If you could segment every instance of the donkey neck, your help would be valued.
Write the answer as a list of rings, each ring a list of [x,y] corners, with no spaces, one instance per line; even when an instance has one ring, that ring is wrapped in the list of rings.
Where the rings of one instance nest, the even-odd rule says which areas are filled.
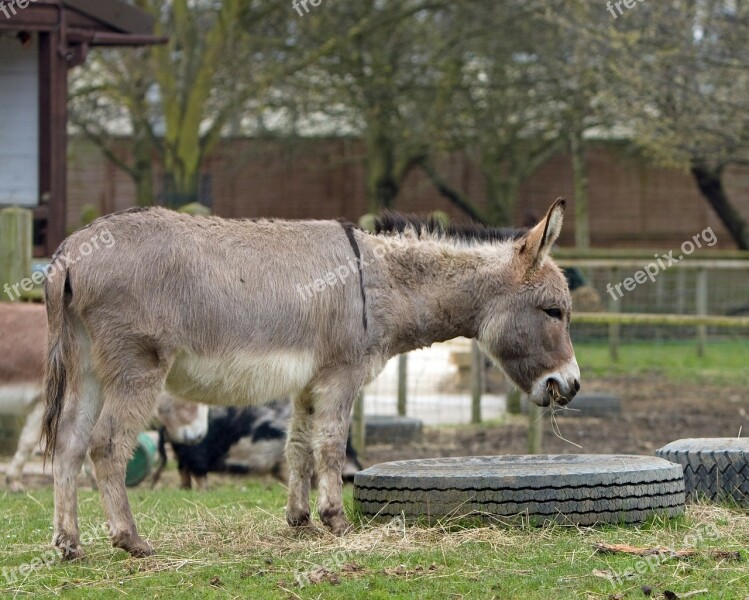
[[[386,257],[390,290],[387,303],[389,344],[393,355],[459,337],[475,338],[485,306],[489,300],[502,291],[501,256],[506,253],[497,246],[464,247],[445,242],[402,239],[394,241]]]

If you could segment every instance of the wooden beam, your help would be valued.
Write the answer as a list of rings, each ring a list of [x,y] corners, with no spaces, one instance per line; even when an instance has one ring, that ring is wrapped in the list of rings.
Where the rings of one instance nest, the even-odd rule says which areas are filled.
[[[139,46],[164,44],[168,42],[169,37],[158,37],[151,35],[106,32],[80,29],[78,28],[70,28],[67,32],[67,38],[68,42],[73,44],[84,43],[94,46],[116,46],[120,47],[129,46]]]
[[[26,31],[45,30],[50,30],[59,26],[60,18],[60,10],[58,6],[49,4],[45,5],[38,2],[30,5],[23,9],[5,0],[6,10],[0,13],[0,30]],[[6,18],[5,11],[9,14],[11,18]]]
[[[50,256],[65,238],[66,230],[67,143],[67,122],[68,64],[58,52],[60,41],[59,31],[39,34],[40,88],[39,94],[40,128],[39,153],[40,167],[40,202],[48,206],[48,214],[46,252]]]

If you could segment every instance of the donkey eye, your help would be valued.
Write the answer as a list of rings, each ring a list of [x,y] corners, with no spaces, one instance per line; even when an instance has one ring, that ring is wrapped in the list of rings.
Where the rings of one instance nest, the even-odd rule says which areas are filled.
[[[550,309],[542,309],[548,316],[557,320],[562,320],[563,318],[563,314],[561,310],[556,308],[552,308]]]

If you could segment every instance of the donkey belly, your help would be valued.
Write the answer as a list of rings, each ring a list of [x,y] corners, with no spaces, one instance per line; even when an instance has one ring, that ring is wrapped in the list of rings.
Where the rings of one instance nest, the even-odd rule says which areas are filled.
[[[256,354],[239,354],[223,357],[205,357],[187,352],[179,352],[167,377],[166,389],[185,399],[206,404],[237,405],[259,404],[297,394],[309,383],[315,371],[315,362],[312,352],[296,351]]]

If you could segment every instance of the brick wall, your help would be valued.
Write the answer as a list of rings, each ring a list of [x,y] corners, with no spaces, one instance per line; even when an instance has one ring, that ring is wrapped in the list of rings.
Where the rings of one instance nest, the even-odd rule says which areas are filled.
[[[223,141],[205,163],[204,173],[210,176],[214,212],[227,217],[331,218],[341,217],[356,220],[368,210],[364,186],[364,153],[361,143],[354,139],[313,139],[294,142],[233,139]],[[616,144],[595,144],[587,156],[590,185],[590,211],[592,242],[595,247],[646,247],[673,248],[710,225],[717,234],[720,247],[733,248],[728,235],[696,188],[689,173],[648,167]],[[110,163],[87,141],[74,138],[70,143],[68,204],[68,229],[78,227],[82,206],[95,203],[103,214],[135,205],[135,189],[129,177]],[[539,169],[522,188],[515,221],[520,223],[528,212],[541,216],[552,200],[561,195],[573,199],[573,180],[570,158],[561,154]],[[461,221],[466,217],[436,192],[426,177],[418,170],[407,177],[397,202],[397,209],[406,212],[423,213],[440,209]],[[483,186],[480,174],[463,154],[455,154],[439,165],[443,177],[478,201],[482,195]],[[744,215],[749,219],[749,169],[731,171],[726,181],[730,196]],[[562,245],[571,245],[574,239],[574,225],[570,218],[561,240]],[[155,179],[156,192],[160,191],[161,179],[157,171]]]

